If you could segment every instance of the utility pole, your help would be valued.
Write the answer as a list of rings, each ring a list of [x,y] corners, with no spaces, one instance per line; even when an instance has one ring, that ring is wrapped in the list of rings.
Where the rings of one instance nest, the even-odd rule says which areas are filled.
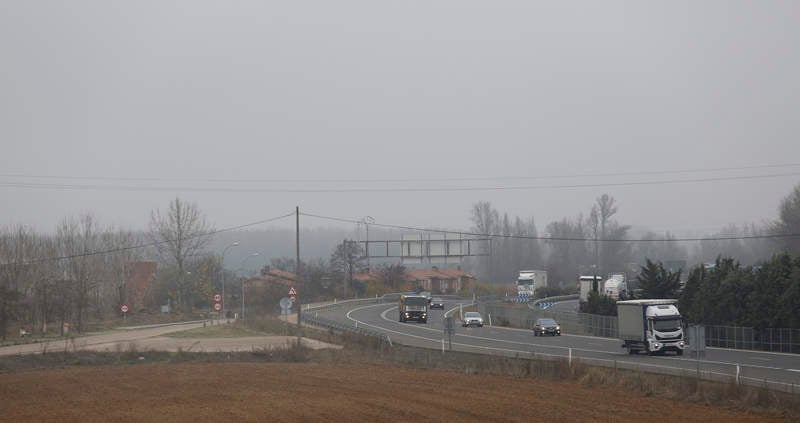
[[[300,228],[299,223],[299,206],[296,206],[296,278],[296,282],[298,293],[296,297],[297,315],[297,323],[298,327],[297,336],[297,346],[299,350],[301,343],[301,303],[300,299],[299,290],[301,289],[300,284],[300,237],[299,232]]]

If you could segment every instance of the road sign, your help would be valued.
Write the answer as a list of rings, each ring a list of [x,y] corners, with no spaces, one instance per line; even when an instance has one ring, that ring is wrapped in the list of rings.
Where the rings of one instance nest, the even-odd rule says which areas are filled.
[[[222,310],[222,306],[221,303],[217,302],[215,302],[213,306],[214,311],[219,312]]]
[[[126,304],[122,304],[120,308],[120,311],[123,313],[127,313],[129,310],[129,306]]]
[[[288,294],[288,295],[292,296],[296,296],[297,294],[297,293],[294,286],[291,286],[289,291]]]
[[[292,301],[293,300],[287,297],[282,297],[279,303],[282,310],[282,315],[287,315],[291,313]]]
[[[216,292],[213,296],[213,301],[216,302],[221,302],[222,298],[221,294],[217,293]]]

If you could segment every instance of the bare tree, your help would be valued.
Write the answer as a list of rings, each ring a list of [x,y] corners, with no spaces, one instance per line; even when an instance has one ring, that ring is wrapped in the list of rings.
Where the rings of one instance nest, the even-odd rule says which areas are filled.
[[[191,258],[198,256],[210,240],[209,233],[213,231],[212,227],[208,224],[196,204],[183,202],[178,197],[170,203],[165,216],[156,210],[151,213],[150,231],[149,235],[156,245],[156,249],[160,259],[165,265],[177,267],[177,274],[175,283],[178,296],[177,303],[182,308],[189,302],[190,286],[186,273],[186,265]]]
[[[31,280],[32,268],[28,261],[33,258],[35,238],[30,229],[20,225],[0,234],[0,336],[5,340],[9,325],[12,320],[19,320],[20,305],[28,285]]]
[[[499,215],[497,211],[492,208],[490,202],[482,201],[473,205],[472,214],[471,219],[473,223],[475,231],[481,234],[491,234],[497,231],[499,224]]]
[[[790,194],[782,200],[779,209],[779,217],[771,226],[771,230],[773,234],[783,235],[786,237],[776,238],[779,246],[782,250],[791,254],[800,254],[800,223],[800,184],[797,184]]]
[[[596,203],[592,208],[587,223],[595,241],[594,245],[595,263],[602,275],[618,269],[623,265],[628,255],[628,244],[621,242],[610,242],[609,240],[625,239],[630,226],[618,224],[612,217],[617,213],[618,209],[615,203],[615,199],[606,193],[596,199]]]
[[[62,256],[65,257],[66,272],[66,280],[71,281],[71,286],[74,310],[73,316],[76,320],[76,329],[80,332],[84,331],[86,314],[92,304],[96,305],[97,295],[96,290],[102,277],[103,259],[101,255],[97,254],[101,250],[100,235],[96,221],[92,214],[86,213],[77,219],[67,218],[57,227],[57,243]],[[58,289],[63,290],[63,286]]]
[[[490,235],[497,234],[500,228],[500,222],[498,210],[493,209],[490,203],[485,201],[481,201],[473,205],[471,219],[473,223],[473,230],[478,233],[484,235]],[[495,263],[499,256],[492,251],[490,255],[485,258],[483,267],[480,278],[487,278],[491,281],[495,281],[494,269],[500,267]],[[494,244],[491,249],[494,250]],[[482,266],[476,266],[479,268]]]
[[[353,278],[354,273],[365,268],[365,263],[364,250],[357,241],[345,240],[337,246],[330,259],[331,268],[337,273],[342,276],[343,282],[344,296],[348,298],[348,286],[352,286]]]
[[[132,231],[116,230],[112,229],[103,232],[101,238],[102,248],[111,252],[104,255],[104,282],[99,291],[98,305],[102,305],[100,309],[112,308],[117,311],[119,305],[128,301],[127,294],[127,279],[131,264],[141,258],[141,250],[133,248],[139,241]]]
[[[573,220],[565,218],[559,221],[555,221],[548,224],[546,229],[549,235],[548,245],[550,250],[547,269],[549,280],[561,282],[568,281],[576,281],[582,266],[592,261],[588,258],[588,252],[585,240],[586,232],[583,215],[580,215]]]

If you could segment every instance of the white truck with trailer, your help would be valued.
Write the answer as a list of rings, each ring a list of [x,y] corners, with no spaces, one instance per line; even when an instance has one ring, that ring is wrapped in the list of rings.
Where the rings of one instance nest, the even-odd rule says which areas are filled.
[[[624,274],[612,274],[605,282],[603,285],[603,294],[611,298],[616,299],[624,298],[627,294],[627,283]]]
[[[666,351],[673,351],[678,355],[682,355],[685,347],[685,341],[683,327],[683,320],[676,305],[678,300],[672,299],[637,299],[637,300],[617,301],[619,335],[623,342],[622,347],[627,349],[629,354],[634,354],[643,351],[650,355],[655,354],[660,354]]]
[[[533,298],[536,290],[548,286],[547,277],[547,271],[543,270],[521,270],[516,283],[517,291],[517,295],[520,297],[529,297]]]

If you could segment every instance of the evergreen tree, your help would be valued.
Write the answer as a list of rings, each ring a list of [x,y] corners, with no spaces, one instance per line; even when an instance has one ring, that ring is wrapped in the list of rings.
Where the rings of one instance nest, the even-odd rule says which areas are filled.
[[[642,297],[650,299],[676,298],[680,288],[680,281],[681,271],[673,272],[666,270],[661,262],[656,263],[646,258],[646,265],[641,267],[641,271],[637,278],[639,286],[642,291]]]

